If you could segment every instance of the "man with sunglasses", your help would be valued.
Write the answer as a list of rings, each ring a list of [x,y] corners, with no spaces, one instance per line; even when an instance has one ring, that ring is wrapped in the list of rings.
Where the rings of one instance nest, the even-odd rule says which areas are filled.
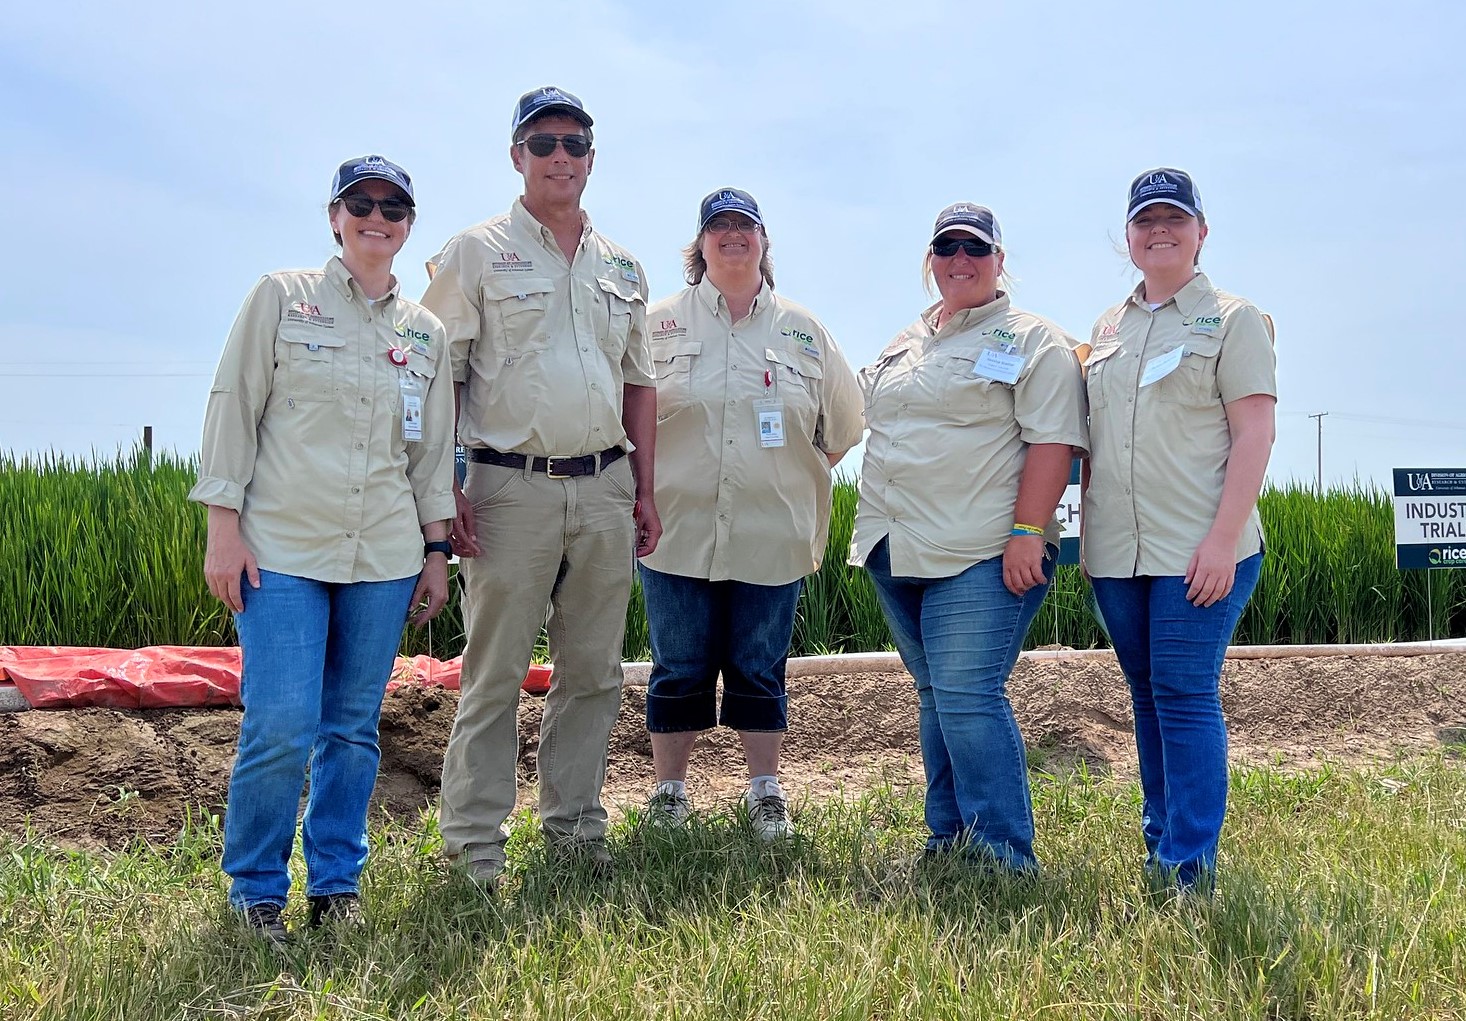
[[[620,705],[621,653],[633,558],[653,551],[662,530],[652,497],[656,395],[645,325],[646,284],[639,262],[593,229],[579,202],[594,162],[592,119],[577,97],[553,86],[522,95],[512,115],[510,157],[525,186],[510,211],[460,233],[428,265],[431,282],[422,300],[446,325],[459,404],[459,435],[471,462],[458,499],[452,541],[464,564],[466,632],[461,699],[443,768],[440,822],[446,852],[477,882],[492,889],[504,868],[505,821],[515,806],[518,694],[547,608],[552,684],[545,707],[538,751],[541,823],[552,858],[603,869],[611,862],[605,847],[606,813],[600,801],[609,735]]]

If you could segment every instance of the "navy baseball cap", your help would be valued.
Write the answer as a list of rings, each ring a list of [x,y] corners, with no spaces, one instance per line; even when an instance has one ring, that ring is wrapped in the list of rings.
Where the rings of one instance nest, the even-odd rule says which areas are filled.
[[[937,217],[933,231],[932,241],[948,231],[962,231],[973,235],[997,248],[1002,248],[1001,232],[994,213],[986,207],[964,202],[948,205]]]
[[[1130,188],[1127,223],[1140,211],[1147,206],[1158,203],[1165,203],[1179,208],[1193,216],[1200,216],[1202,209],[1200,194],[1189,174],[1180,169],[1161,167],[1141,174],[1135,178]]]
[[[550,113],[562,113],[591,128],[593,120],[585,110],[582,101],[573,94],[553,86],[545,86],[526,93],[519,98],[514,111],[511,127],[511,138],[521,126],[539,116]]]
[[[411,179],[404,169],[379,155],[367,155],[345,161],[337,170],[333,180],[330,201],[334,202],[352,185],[365,180],[382,180],[393,184],[402,192],[410,205],[415,204]]]
[[[745,191],[732,188],[723,188],[709,194],[701,201],[698,232],[703,230],[709,221],[721,214],[732,212],[749,216],[760,228],[764,225],[758,205],[753,196]]]

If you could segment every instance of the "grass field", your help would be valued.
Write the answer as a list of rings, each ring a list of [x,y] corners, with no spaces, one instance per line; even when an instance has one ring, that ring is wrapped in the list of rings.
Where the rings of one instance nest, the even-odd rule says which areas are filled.
[[[364,895],[370,922],[363,931],[301,937],[280,953],[256,944],[232,926],[217,865],[218,834],[208,819],[186,829],[171,847],[140,847],[114,855],[67,854],[36,840],[0,842],[0,1016],[9,1021],[182,1018],[321,1019],[869,1019],[1294,1019],[1462,1019],[1466,1007],[1466,764],[1441,754],[1376,771],[1235,772],[1233,806],[1223,843],[1223,884],[1216,902],[1153,901],[1138,882],[1137,790],[1133,784],[1079,774],[1034,777],[1043,877],[1032,881],[1000,880],[950,865],[922,870],[912,862],[924,834],[917,797],[880,787],[852,801],[802,807],[799,840],[775,849],[755,845],[734,816],[713,814],[668,837],[621,824],[612,836],[618,871],[609,884],[551,872],[528,818],[520,817],[510,847],[510,877],[498,900],[486,899],[440,863],[430,822],[410,819],[378,827]]]

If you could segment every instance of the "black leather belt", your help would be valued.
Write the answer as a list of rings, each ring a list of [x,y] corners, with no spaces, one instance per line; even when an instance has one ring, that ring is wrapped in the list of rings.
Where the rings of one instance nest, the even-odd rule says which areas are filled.
[[[548,478],[567,478],[594,475],[597,471],[597,461],[601,470],[626,454],[621,447],[613,447],[595,454],[573,456],[529,457],[523,454],[502,452],[488,448],[469,448],[466,453],[470,459],[476,462],[523,470],[528,462],[532,471],[545,473]]]

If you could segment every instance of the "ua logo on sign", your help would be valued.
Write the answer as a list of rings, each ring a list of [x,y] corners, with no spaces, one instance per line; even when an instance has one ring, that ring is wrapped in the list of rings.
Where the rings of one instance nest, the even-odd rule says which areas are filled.
[[[1433,486],[1431,477],[1429,473],[1407,473],[1407,483],[1410,490],[1415,491],[1433,490]]]

